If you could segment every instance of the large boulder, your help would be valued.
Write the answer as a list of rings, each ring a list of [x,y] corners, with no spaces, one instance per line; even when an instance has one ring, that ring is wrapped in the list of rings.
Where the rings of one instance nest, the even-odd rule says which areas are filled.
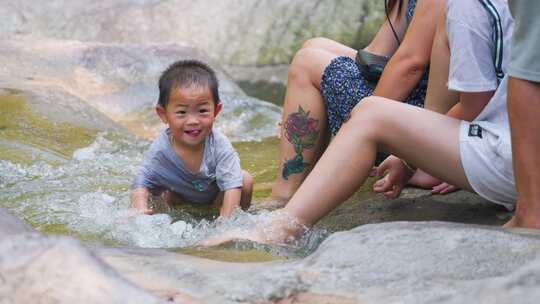
[[[44,237],[29,226],[16,218],[4,209],[0,208],[0,297],[2,303],[153,303],[160,303],[159,298],[137,287],[123,278],[77,241],[68,237]]]
[[[298,260],[243,264],[208,260],[158,249],[94,247],[90,250],[69,237],[46,237],[33,231],[6,212],[0,211],[0,297],[14,303],[32,302],[39,297],[40,303],[70,303],[84,299],[84,303],[154,303],[164,297],[182,303],[446,303],[535,303],[540,295],[540,235],[538,231],[519,230],[511,231],[498,228],[440,222],[396,222],[365,225],[346,232],[335,233],[321,244],[313,254]],[[15,222],[17,228],[4,229]]]
[[[21,93],[32,111],[52,121],[62,122],[99,130],[120,130],[118,123],[136,134],[149,137],[154,136],[157,128],[161,125],[152,111],[158,97],[157,80],[161,72],[174,61],[181,59],[197,59],[209,63],[217,72],[220,83],[220,92],[226,95],[237,96],[245,96],[242,91],[215,62],[202,52],[196,49],[172,44],[160,46],[149,45],[110,44],[48,39],[36,39],[33,35],[0,40],[0,87],[7,93]]]
[[[206,51],[214,59],[223,64],[246,65],[272,65],[282,63],[289,63],[292,55],[306,39],[318,36],[325,36],[349,45],[360,45],[365,43],[377,28],[382,15],[383,7],[381,1],[371,0],[338,1],[328,0],[291,1],[287,0],[257,0],[253,1],[233,0],[205,0],[201,1],[181,0],[166,1],[162,0],[142,0],[136,1],[124,0],[88,2],[55,0],[51,1],[5,0],[0,8],[0,17],[4,21],[0,31],[0,35],[28,34],[65,39],[136,44],[145,43],[181,43],[193,46]]]
[[[166,287],[179,294],[187,294],[208,303],[386,303],[472,303],[485,298],[504,304],[516,303],[517,296],[520,303],[536,303],[540,288],[540,234],[536,232],[518,232],[489,227],[438,222],[393,222],[389,223],[365,225],[346,232],[336,233],[322,243],[317,251],[304,259],[293,261],[247,264],[212,262],[157,250],[152,252],[142,249],[131,250],[104,248],[96,250],[100,256],[115,269],[137,284],[149,289],[159,286]]]

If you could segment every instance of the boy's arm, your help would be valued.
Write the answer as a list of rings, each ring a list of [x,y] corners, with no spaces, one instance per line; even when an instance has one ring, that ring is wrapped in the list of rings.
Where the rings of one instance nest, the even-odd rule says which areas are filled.
[[[148,207],[148,200],[150,193],[148,189],[143,187],[141,187],[133,190],[131,196],[131,206],[144,214],[148,214],[149,215],[153,213],[153,210]]]
[[[242,188],[230,188],[232,189],[225,190],[224,193],[223,202],[220,211],[220,216],[224,218],[227,218],[231,216],[235,209],[240,207]]]
[[[488,103],[493,95],[494,95],[494,91],[490,91],[486,92],[466,92],[460,93],[460,98],[459,102],[452,107],[447,113],[448,116],[462,120],[468,121],[472,121],[478,116]]]

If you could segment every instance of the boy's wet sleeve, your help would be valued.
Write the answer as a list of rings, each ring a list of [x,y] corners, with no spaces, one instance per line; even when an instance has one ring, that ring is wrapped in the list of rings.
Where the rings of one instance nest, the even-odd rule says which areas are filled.
[[[237,153],[228,141],[222,144],[223,149],[218,153],[216,171],[216,181],[218,186],[221,191],[223,191],[234,188],[238,188],[242,186],[243,181],[243,177],[241,168],[240,164],[240,160]]]

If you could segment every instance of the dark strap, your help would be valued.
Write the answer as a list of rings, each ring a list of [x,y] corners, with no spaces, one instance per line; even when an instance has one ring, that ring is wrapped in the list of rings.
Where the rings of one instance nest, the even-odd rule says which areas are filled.
[[[494,35],[495,45],[493,57],[496,74],[499,83],[504,76],[504,73],[502,68],[503,54],[503,36],[501,18],[496,8],[490,0],[479,0],[482,5],[486,10],[489,16],[490,15],[494,22]]]
[[[371,87],[374,88],[378,82],[387,62],[388,62],[389,58],[390,57],[373,54],[369,52],[362,49],[358,49],[355,60],[360,72]]]

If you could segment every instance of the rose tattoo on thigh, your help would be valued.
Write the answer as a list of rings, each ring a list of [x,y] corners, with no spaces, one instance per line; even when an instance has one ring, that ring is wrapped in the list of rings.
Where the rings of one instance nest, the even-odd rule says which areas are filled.
[[[291,174],[301,173],[311,164],[304,162],[302,152],[306,149],[310,149],[314,147],[319,131],[317,130],[318,120],[309,117],[310,112],[304,110],[300,105],[298,111],[299,112],[292,113],[288,116],[284,126],[284,134],[288,141],[293,145],[296,155],[292,159],[286,160],[283,166],[282,176],[286,181]]]

